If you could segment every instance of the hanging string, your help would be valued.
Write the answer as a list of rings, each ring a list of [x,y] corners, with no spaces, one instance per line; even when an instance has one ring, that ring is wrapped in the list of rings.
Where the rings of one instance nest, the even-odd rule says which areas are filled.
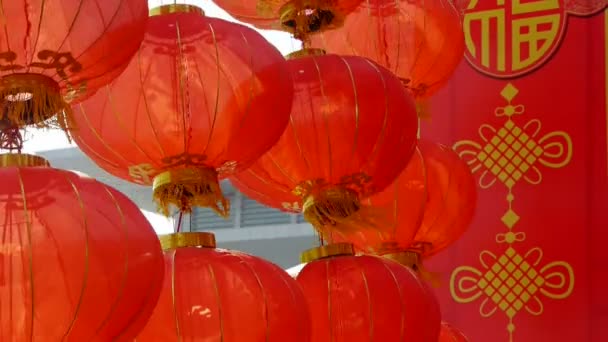
[[[180,233],[181,232],[181,228],[183,220],[183,211],[180,211],[179,213],[178,220],[176,228],[176,233]]]

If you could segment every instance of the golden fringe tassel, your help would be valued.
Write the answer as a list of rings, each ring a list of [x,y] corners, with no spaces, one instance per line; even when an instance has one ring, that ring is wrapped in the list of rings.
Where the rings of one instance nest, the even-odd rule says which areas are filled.
[[[166,216],[169,216],[169,208],[172,204],[182,212],[190,213],[194,207],[203,207],[210,208],[223,218],[228,218],[230,214],[230,203],[223,195],[219,183],[217,172],[211,168],[188,167],[181,169],[177,169],[166,171],[156,176],[153,183],[153,196],[158,206],[160,212]]]
[[[362,205],[356,192],[350,189],[335,186],[323,189],[314,192],[306,196],[303,205],[303,216],[319,233],[325,240],[331,243],[333,235],[346,234],[351,233],[356,230],[367,230],[371,229],[380,231],[391,226],[386,221],[386,216],[382,210],[368,206]]]
[[[32,126],[39,128],[59,128],[67,132],[69,130],[74,128],[73,124],[71,107],[63,98],[58,84],[51,78],[43,75],[35,74],[12,74],[0,78],[0,98],[3,102],[3,109],[2,118],[19,127]]]
[[[337,28],[343,25],[345,18],[343,15],[335,11],[333,7],[332,1],[322,0],[292,0],[283,6],[279,11],[282,30],[293,34],[295,38],[301,40],[306,48],[308,45],[308,35],[318,33],[327,30]]]
[[[413,270],[415,272],[424,280],[434,287],[437,288],[441,286],[441,274],[427,270],[424,266],[421,254],[417,251],[411,250],[406,250],[404,251],[391,251],[381,255],[386,258],[394,261]]]

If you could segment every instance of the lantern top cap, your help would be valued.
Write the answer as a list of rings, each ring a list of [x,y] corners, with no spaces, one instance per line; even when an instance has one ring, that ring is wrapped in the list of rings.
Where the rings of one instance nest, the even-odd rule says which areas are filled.
[[[153,8],[149,10],[149,17],[159,16],[164,15],[178,13],[192,13],[204,16],[205,14],[202,8],[193,5],[187,4],[166,4],[168,5],[163,5]]]
[[[306,263],[321,259],[326,258],[337,256],[351,256],[355,255],[354,248],[353,244],[349,243],[336,243],[307,250],[301,253],[301,262]]]
[[[326,55],[326,51],[322,49],[316,48],[304,48],[299,50],[298,50],[288,54],[284,57],[288,60],[291,60],[301,58],[312,56],[321,56]]]
[[[13,153],[8,153],[4,154],[0,154],[0,168],[11,167],[50,167],[50,163],[42,157],[34,155],[29,154]]]
[[[216,248],[216,241],[214,233],[202,232],[183,232],[181,233],[177,233],[165,235],[162,235],[159,237],[161,244],[162,249],[166,251],[167,250],[191,247]]]

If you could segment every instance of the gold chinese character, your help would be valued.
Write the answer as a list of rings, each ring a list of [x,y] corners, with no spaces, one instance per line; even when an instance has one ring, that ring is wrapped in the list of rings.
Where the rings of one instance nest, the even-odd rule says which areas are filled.
[[[145,185],[149,185],[152,184],[152,175],[156,173],[156,171],[152,165],[148,164],[141,164],[137,165],[133,165],[128,168],[129,175],[133,180],[134,182]]]
[[[468,54],[467,58],[472,65],[492,74],[507,77],[515,76],[539,65],[554,51],[564,30],[565,14],[560,6],[559,0],[540,0],[532,1],[512,0],[498,0],[492,4],[488,1],[473,0],[469,3],[463,22],[463,30]]]

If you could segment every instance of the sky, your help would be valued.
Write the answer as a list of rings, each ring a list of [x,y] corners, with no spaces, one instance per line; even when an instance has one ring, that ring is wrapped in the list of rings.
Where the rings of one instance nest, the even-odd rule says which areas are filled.
[[[40,130],[30,129],[25,137],[24,152],[29,153],[58,149],[67,148],[71,146],[63,132],[56,130]],[[238,22],[217,6],[210,0],[148,0],[150,9],[165,4],[182,3],[195,5],[202,8],[207,16],[218,18],[234,22]],[[289,34],[283,32],[266,30],[257,30],[283,54],[285,55],[297,49],[299,45]]]

